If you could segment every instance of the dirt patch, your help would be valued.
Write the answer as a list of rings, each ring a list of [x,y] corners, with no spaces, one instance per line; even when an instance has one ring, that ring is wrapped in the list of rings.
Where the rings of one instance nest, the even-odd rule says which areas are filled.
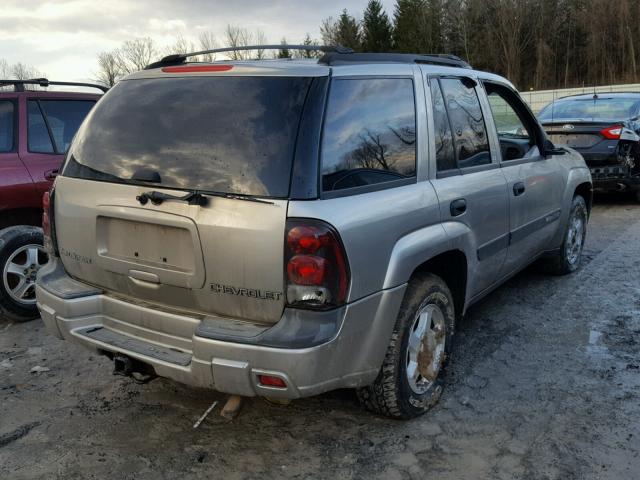
[[[217,414],[226,397],[215,392],[189,388],[161,379],[142,386],[112,374],[109,360],[47,335],[40,321],[23,324],[0,323],[0,478],[128,479],[219,478],[312,478],[573,479],[636,479],[640,470],[640,292],[640,207],[634,203],[608,201],[595,207],[588,236],[585,267],[570,277],[547,277],[530,268],[473,307],[459,326],[447,383],[440,402],[429,414],[407,423],[374,416],[360,409],[353,392],[345,390],[294,402],[287,407],[271,405],[260,399],[248,399],[237,419],[229,423]],[[194,431],[193,424],[216,399],[219,405]],[[29,373],[34,366],[50,368],[49,372]]]

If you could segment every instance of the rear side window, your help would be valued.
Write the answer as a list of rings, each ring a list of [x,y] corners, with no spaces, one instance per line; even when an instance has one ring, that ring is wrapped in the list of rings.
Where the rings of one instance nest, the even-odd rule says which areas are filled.
[[[10,152],[14,150],[14,126],[15,122],[14,115],[14,103],[10,101],[0,101],[0,153]]]
[[[86,116],[95,104],[95,101],[69,100],[40,100],[40,104],[49,124],[55,148],[58,153],[63,153],[67,151],[75,134]]]
[[[452,170],[456,168],[456,162],[451,129],[441,89],[437,79],[432,79],[430,83],[432,98],[434,121],[434,131],[436,151],[437,171],[443,171]]]
[[[36,101],[28,101],[28,148],[29,152],[38,153],[55,153],[54,149],[41,109]]]
[[[92,111],[78,133],[63,171],[63,175],[100,181],[135,184],[150,182],[156,187],[287,198],[298,128],[306,96],[312,79],[304,77],[236,77],[196,76],[192,77],[130,80],[119,82]]]
[[[464,79],[450,78],[441,78],[440,82],[453,134],[458,169],[483,165],[491,163],[491,159],[485,123],[477,94],[474,87],[465,85]]]
[[[416,125],[413,80],[404,78],[363,78],[359,79],[334,79],[331,86],[326,113],[322,144],[322,182],[324,192],[414,178],[416,174]]]
[[[61,154],[67,151],[75,134],[83,120],[94,105],[95,101],[73,100],[29,100],[28,105],[28,147],[30,152],[41,153],[54,153]]]

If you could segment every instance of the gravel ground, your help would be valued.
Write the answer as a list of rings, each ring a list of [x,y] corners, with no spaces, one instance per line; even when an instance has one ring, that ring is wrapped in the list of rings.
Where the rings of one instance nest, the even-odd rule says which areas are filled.
[[[545,277],[532,268],[518,275],[471,309],[459,326],[454,356],[441,402],[424,417],[406,422],[376,417],[360,409],[353,393],[345,390],[295,402],[287,407],[272,406],[257,398],[247,401],[238,419],[230,423],[219,416],[219,406],[195,431],[191,426],[214,400],[225,401],[222,394],[189,388],[161,379],[142,386],[112,374],[110,361],[47,335],[40,321],[14,325],[0,319],[0,479],[63,478],[171,479],[178,478],[332,478],[547,479],[638,479],[640,473],[640,206],[625,198],[604,198],[594,207],[582,270],[569,277]],[[33,366],[47,367],[49,371],[29,373]]]

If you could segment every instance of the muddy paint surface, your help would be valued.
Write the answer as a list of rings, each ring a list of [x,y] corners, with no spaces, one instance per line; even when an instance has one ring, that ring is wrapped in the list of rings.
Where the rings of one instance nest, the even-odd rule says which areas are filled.
[[[109,360],[47,335],[40,320],[24,324],[12,324],[0,320],[0,478],[23,479],[41,478],[80,479],[268,478],[509,479],[640,479],[640,205],[626,198],[600,199],[592,215],[582,270],[569,277],[547,277],[529,268],[472,308],[458,327],[454,356],[441,402],[424,417],[407,423],[373,416],[361,409],[352,391],[341,391],[295,402],[288,407],[272,406],[257,398],[247,401],[238,419],[230,423],[218,415],[225,396],[160,380],[142,386],[112,374]],[[216,398],[221,402],[195,431],[192,425]]]

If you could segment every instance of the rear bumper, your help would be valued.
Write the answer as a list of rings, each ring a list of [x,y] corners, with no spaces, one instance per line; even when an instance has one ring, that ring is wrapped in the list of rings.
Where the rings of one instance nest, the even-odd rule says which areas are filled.
[[[593,182],[594,190],[607,191],[614,191],[635,190],[640,189],[640,175],[635,175],[631,173],[629,167],[624,165],[612,165],[608,166],[590,167],[590,170]]]
[[[636,172],[631,170],[628,165],[621,163],[617,153],[617,140],[604,141],[591,149],[584,149],[576,148],[575,150],[582,155],[590,171],[593,182],[594,190],[607,191],[635,190],[640,188],[640,177]]]
[[[241,321],[208,317],[200,319],[150,308],[117,298],[61,275],[58,267],[56,275],[41,274],[36,289],[38,306],[48,331],[60,338],[73,341],[99,353],[122,354],[152,366],[157,374],[185,384],[246,396],[264,396],[295,398],[313,395],[338,388],[365,386],[374,380],[382,363],[404,292],[405,285],[373,294],[334,311],[323,313],[320,323],[317,314],[300,310],[285,312],[282,320],[272,327],[264,327],[258,333],[250,327],[243,330]],[[275,375],[285,380],[288,388],[277,388],[261,385],[257,379],[260,374]],[[230,334],[231,329],[217,328],[231,321],[239,335]],[[306,323],[320,326],[317,335],[311,334]],[[185,325],[190,325],[190,335],[184,335]],[[330,324],[335,325],[335,331],[327,334]],[[296,348],[277,347],[272,345],[292,345]]]

